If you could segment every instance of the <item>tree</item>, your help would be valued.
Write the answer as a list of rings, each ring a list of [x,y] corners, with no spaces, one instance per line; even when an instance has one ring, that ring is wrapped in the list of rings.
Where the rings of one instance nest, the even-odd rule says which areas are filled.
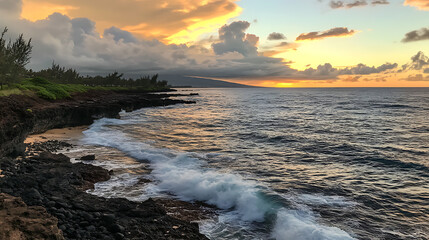
[[[29,63],[32,50],[31,39],[27,41],[24,38],[22,33],[15,41],[10,40],[6,42],[5,36],[8,30],[7,27],[5,27],[0,37],[0,89],[3,89],[3,85],[12,83],[18,79],[25,71],[25,66]]]

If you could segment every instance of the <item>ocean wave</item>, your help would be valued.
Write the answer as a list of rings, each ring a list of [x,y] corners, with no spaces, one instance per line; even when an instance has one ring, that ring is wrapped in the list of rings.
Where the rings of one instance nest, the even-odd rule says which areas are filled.
[[[109,127],[109,125],[126,124],[123,120],[115,119],[99,119],[89,129],[84,132],[84,142],[88,144],[106,146],[115,148],[140,161],[147,161],[152,169],[151,176],[154,180],[153,184],[162,192],[167,192],[175,195],[182,200],[189,201],[202,201],[234,214],[240,221],[251,222],[263,222],[274,216],[276,222],[271,235],[277,239],[353,239],[348,233],[338,228],[325,226],[318,223],[311,213],[303,214],[286,208],[271,198],[265,192],[270,190],[257,182],[244,179],[241,175],[228,172],[224,172],[206,167],[206,163],[191,153],[182,153],[167,149],[154,148],[148,144],[141,142],[127,136],[122,132]],[[130,181],[122,180],[115,183],[120,185],[124,183],[135,184],[137,179],[130,179]]]

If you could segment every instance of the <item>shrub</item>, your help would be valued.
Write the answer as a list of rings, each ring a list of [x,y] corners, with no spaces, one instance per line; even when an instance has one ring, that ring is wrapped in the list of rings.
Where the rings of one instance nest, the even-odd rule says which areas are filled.
[[[51,82],[43,78],[39,77],[34,77],[36,78],[33,78],[27,81],[35,85],[45,85],[52,84]]]
[[[65,90],[64,89],[61,85],[53,84],[48,84],[43,86],[46,90],[55,96],[55,99],[59,99],[70,98],[70,94]]]

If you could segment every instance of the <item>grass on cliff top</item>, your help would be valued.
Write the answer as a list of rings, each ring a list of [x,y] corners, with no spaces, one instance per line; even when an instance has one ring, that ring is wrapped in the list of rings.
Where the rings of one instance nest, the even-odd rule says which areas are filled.
[[[23,93],[20,89],[16,88],[12,88],[10,89],[6,89],[0,90],[0,97],[2,97],[12,95],[22,95]]]
[[[90,90],[115,91],[136,90],[149,91],[164,90],[151,87],[146,88],[140,87],[126,87],[112,86],[108,87],[104,86],[90,86],[79,84],[60,84],[54,83],[43,78],[35,77],[36,78],[26,79],[17,84],[5,87],[3,90],[0,90],[0,97],[5,96],[16,94],[20,95],[27,94],[35,94],[41,98],[51,100],[55,100],[69,98],[71,97],[71,94],[76,93],[86,92]]]
[[[80,85],[56,84],[42,78],[33,78],[31,79],[27,79],[16,85],[17,88],[22,91],[32,91],[36,93],[39,97],[50,100],[62,99],[66,98],[70,98],[72,93],[79,92],[85,92],[89,90],[85,85]]]
[[[126,90],[129,88],[122,87],[118,87],[88,86],[80,84],[59,84],[51,82],[45,79],[36,77],[31,79],[26,79],[17,84],[9,86],[4,86],[4,90],[0,90],[0,97],[12,95],[22,95],[35,94],[41,98],[51,100],[70,98],[72,93],[86,92],[90,90],[113,90],[115,91]]]

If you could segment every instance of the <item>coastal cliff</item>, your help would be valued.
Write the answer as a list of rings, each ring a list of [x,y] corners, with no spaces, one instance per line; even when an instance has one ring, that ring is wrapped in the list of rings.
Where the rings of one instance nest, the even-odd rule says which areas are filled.
[[[70,99],[53,102],[30,96],[13,96],[0,98],[0,183],[0,211],[7,212],[9,217],[2,226],[5,239],[26,239],[30,238],[53,239],[207,239],[200,232],[197,224],[171,217],[160,205],[151,199],[143,202],[132,202],[125,199],[103,198],[86,193],[86,189],[93,189],[95,182],[110,180],[110,173],[102,168],[81,163],[72,164],[67,156],[46,151],[34,155],[22,141],[30,134],[43,132],[52,128],[67,127],[90,124],[96,119],[104,117],[118,117],[121,110],[130,111],[145,107],[162,106],[181,103],[194,103],[190,101],[168,99],[175,94],[152,94],[133,92],[89,92],[75,95]],[[15,224],[15,222],[25,222],[29,224]],[[41,218],[49,219],[44,222]]]
[[[75,94],[72,98],[56,101],[50,101],[39,98],[35,96],[14,95],[0,98],[0,156],[5,156],[10,154],[17,155],[23,151],[23,140],[30,134],[40,133],[53,128],[58,128],[92,124],[93,120],[105,117],[115,118],[119,116],[119,112],[123,109],[129,111],[145,107],[163,106],[182,103],[194,103],[190,101],[168,99],[171,96],[177,96],[177,94],[169,94],[165,93],[157,94],[153,94],[134,92],[90,91],[90,92]]]

